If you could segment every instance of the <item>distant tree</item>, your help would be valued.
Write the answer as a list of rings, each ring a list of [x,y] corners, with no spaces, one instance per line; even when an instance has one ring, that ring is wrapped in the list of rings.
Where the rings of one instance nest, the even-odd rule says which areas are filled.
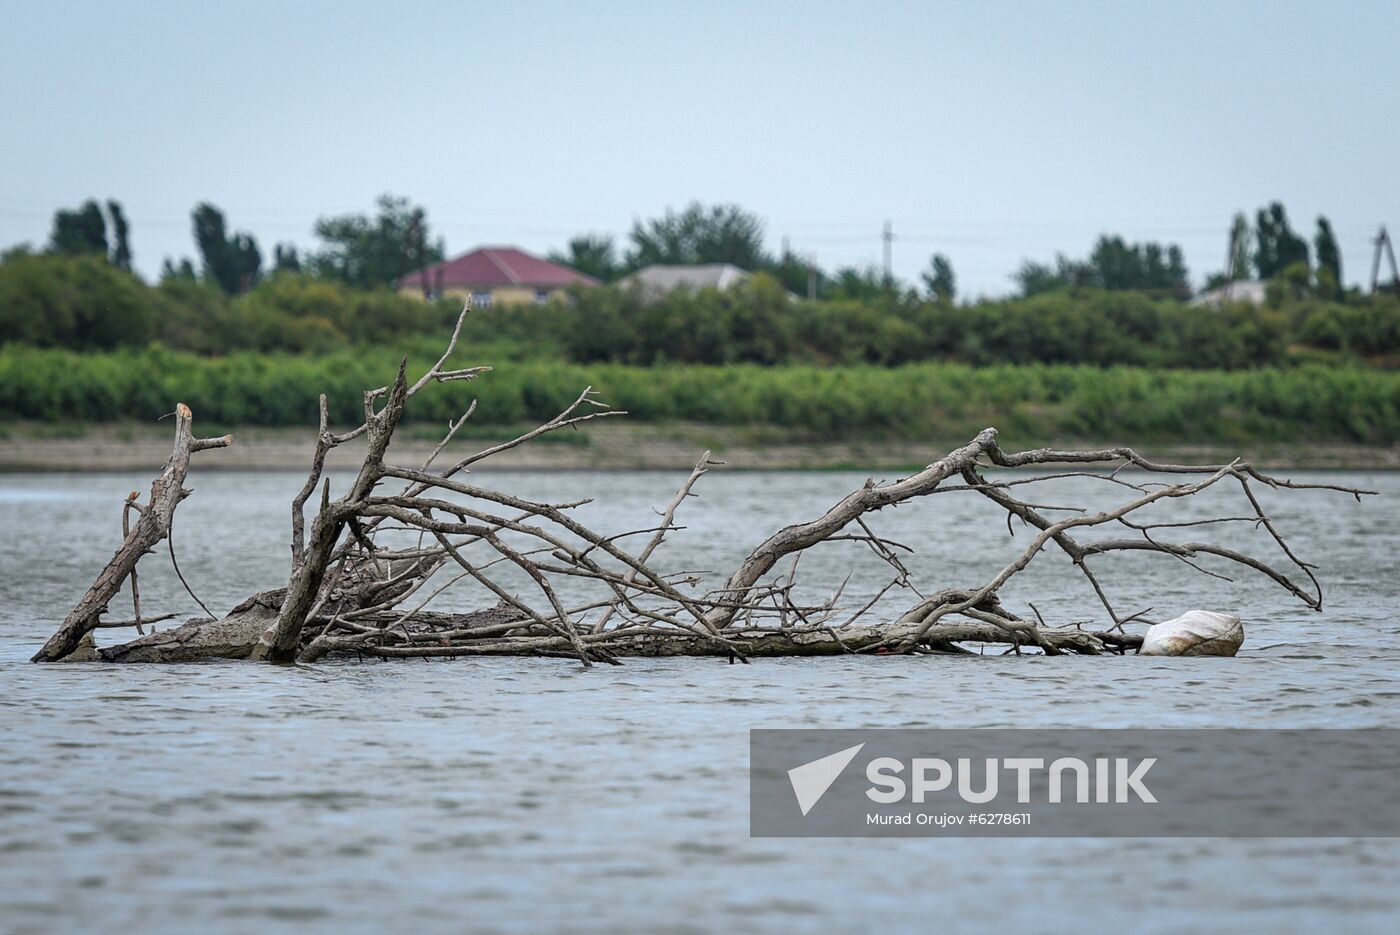
[[[1155,270],[1149,265],[1149,274],[1155,276],[1160,276],[1160,288],[1171,290],[1178,299],[1190,298],[1191,292],[1189,273],[1182,250],[1178,244],[1171,244],[1167,247],[1165,264]]]
[[[294,244],[278,244],[274,248],[274,272],[300,272],[302,267],[297,249]]]
[[[179,281],[184,282],[196,282],[198,278],[192,261],[188,258],[182,258],[177,265],[168,256],[162,263],[161,282]]]
[[[376,288],[386,286],[408,273],[440,261],[445,257],[442,241],[431,242],[426,210],[412,204],[405,198],[384,194],[375,201],[379,212],[372,218],[361,213],[319,218],[314,227],[315,234],[325,243],[322,249],[306,257],[305,264],[314,275],[362,288]]]
[[[758,217],[735,205],[717,205],[706,207],[694,201],[681,212],[669,210],[660,218],[634,223],[630,235],[632,246],[627,258],[627,268],[634,269],[653,264],[729,263],[750,271],[767,268],[771,262],[763,247],[764,225]]]
[[[569,267],[604,282],[611,282],[622,273],[622,265],[619,260],[613,238],[608,234],[587,233],[570,239],[567,251],[551,251],[548,256],[549,260]]]
[[[1329,297],[1335,298],[1341,295],[1342,273],[1340,253],[1331,225],[1323,215],[1317,218],[1317,231],[1314,241],[1316,254],[1318,289]]]
[[[880,268],[870,266],[865,268],[849,267],[839,269],[834,273],[830,286],[830,297],[836,299],[846,299],[868,301],[894,298],[897,294],[896,283],[889,282]]]
[[[202,259],[202,274],[204,279],[215,284],[228,295],[236,295],[249,291],[260,279],[261,255],[252,236],[243,232],[228,236],[224,214],[209,202],[197,205],[192,214],[194,237]]]
[[[782,255],[769,261],[768,265],[762,269],[779,282],[788,293],[802,297],[825,297],[830,295],[832,284],[830,277],[819,267],[813,258],[801,255],[788,249],[785,243]]]
[[[1109,290],[1130,290],[1169,293],[1182,298],[1189,294],[1188,274],[1180,247],[1174,244],[1165,247],[1155,242],[1128,244],[1119,236],[1101,236],[1088,260],[1089,284]]]
[[[120,203],[110,198],[107,202],[107,209],[113,233],[113,239],[109,261],[116,267],[125,271],[131,271],[132,255],[129,243],[129,226],[122,207]]]
[[[1098,281],[1095,271],[1088,262],[1074,260],[1057,252],[1053,266],[1028,260],[1011,276],[1019,285],[1024,296],[1029,296],[1051,291],[1092,286],[1096,285]]]
[[[1118,235],[1104,235],[1099,238],[1087,261],[1078,261],[1057,253],[1054,267],[1027,260],[1013,277],[1018,283],[1024,296],[1070,288],[1089,287],[1110,290],[1127,290],[1168,294],[1181,298],[1190,295],[1189,276],[1181,249],[1175,244],[1164,246],[1154,242],[1128,244]]]
[[[1252,238],[1252,230],[1244,212],[1239,212],[1233,217],[1229,238],[1228,256],[1229,261],[1225,276],[1230,281],[1246,278],[1251,267],[1250,253]]]
[[[939,254],[934,254],[931,259],[929,269],[922,274],[922,278],[929,296],[941,302],[950,302],[954,299],[956,292],[956,279],[952,265],[946,256]]]
[[[1282,270],[1267,283],[1265,291],[1265,302],[1271,307],[1278,308],[1294,302],[1302,302],[1319,297],[1320,291],[1314,277],[1312,268],[1305,262],[1295,262]]]
[[[107,255],[106,224],[100,207],[95,200],[87,200],[76,211],[60,210],[55,213],[50,241],[50,253],[73,256],[95,254]]]
[[[251,235],[240,233],[229,239],[229,261],[238,285],[238,293],[248,292],[257,284],[261,277],[261,255],[255,240]]]
[[[1026,259],[1012,276],[1019,288],[1022,296],[1027,297],[1064,288],[1066,284],[1061,276],[1050,265]]]
[[[33,256],[37,253],[29,242],[23,242],[7,248],[0,252],[0,265],[26,258]]]
[[[199,203],[192,212],[193,236],[198,250],[202,258],[204,278],[215,283],[227,293],[236,293],[236,280],[231,282],[226,257],[228,245],[225,218],[221,211],[209,203]]]
[[[1256,218],[1254,261],[1258,279],[1269,280],[1294,264],[1310,262],[1307,242],[1291,230],[1283,205],[1276,200],[1265,209],[1259,209]]]

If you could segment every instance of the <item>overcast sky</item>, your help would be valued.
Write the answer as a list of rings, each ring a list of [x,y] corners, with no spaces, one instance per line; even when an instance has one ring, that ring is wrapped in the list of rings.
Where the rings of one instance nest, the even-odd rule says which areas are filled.
[[[1230,215],[1280,198],[1309,240],[1319,212],[1331,218],[1342,246],[1346,280],[1369,281],[1371,238],[1382,221],[1400,233],[1400,72],[1395,2],[1181,3],[631,3],[103,2],[0,2],[0,246],[46,240],[54,208],[112,196],[126,205],[138,269],[153,276],[166,256],[193,255],[188,213],[197,200],[213,201],[270,256],[273,242],[313,243],[310,226],[319,214],[370,210],[375,195],[390,190],[421,202],[452,253],[490,242],[542,251],[585,229],[625,234],[632,221],[693,200],[735,202],[763,216],[773,248],[785,237],[826,266],[879,263],[881,223],[893,221],[895,273],[913,280],[935,250],[952,258],[963,294],[1003,294],[1022,259],[1085,254],[1098,232],[1181,243],[1196,282],[1222,266]]]

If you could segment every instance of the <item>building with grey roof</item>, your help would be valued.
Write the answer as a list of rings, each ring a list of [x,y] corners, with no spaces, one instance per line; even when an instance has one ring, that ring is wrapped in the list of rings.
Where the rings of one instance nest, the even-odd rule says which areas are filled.
[[[696,291],[711,288],[723,291],[748,280],[752,274],[731,264],[717,263],[690,265],[654,265],[646,267],[622,279],[617,285],[625,289],[639,288],[646,300],[654,301],[677,289]]]
[[[1191,304],[1197,306],[1219,307],[1226,304],[1237,303],[1247,303],[1257,305],[1264,304],[1266,296],[1266,282],[1251,280],[1239,280],[1230,282],[1211,290],[1202,293],[1193,300]]]

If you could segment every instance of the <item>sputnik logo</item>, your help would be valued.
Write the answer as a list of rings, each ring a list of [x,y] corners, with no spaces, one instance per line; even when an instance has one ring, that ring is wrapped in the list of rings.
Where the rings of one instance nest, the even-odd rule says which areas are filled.
[[[821,799],[863,747],[861,743],[788,770],[789,779],[804,818]]]

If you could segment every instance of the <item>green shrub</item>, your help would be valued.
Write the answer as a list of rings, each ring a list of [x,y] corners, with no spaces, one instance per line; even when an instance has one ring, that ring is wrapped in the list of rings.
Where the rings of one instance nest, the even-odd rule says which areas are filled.
[[[42,347],[63,347],[81,349],[102,349],[147,344],[154,335],[157,308],[148,288],[133,276],[94,256],[67,257],[29,254],[15,256],[0,265],[0,343],[21,342]]]

